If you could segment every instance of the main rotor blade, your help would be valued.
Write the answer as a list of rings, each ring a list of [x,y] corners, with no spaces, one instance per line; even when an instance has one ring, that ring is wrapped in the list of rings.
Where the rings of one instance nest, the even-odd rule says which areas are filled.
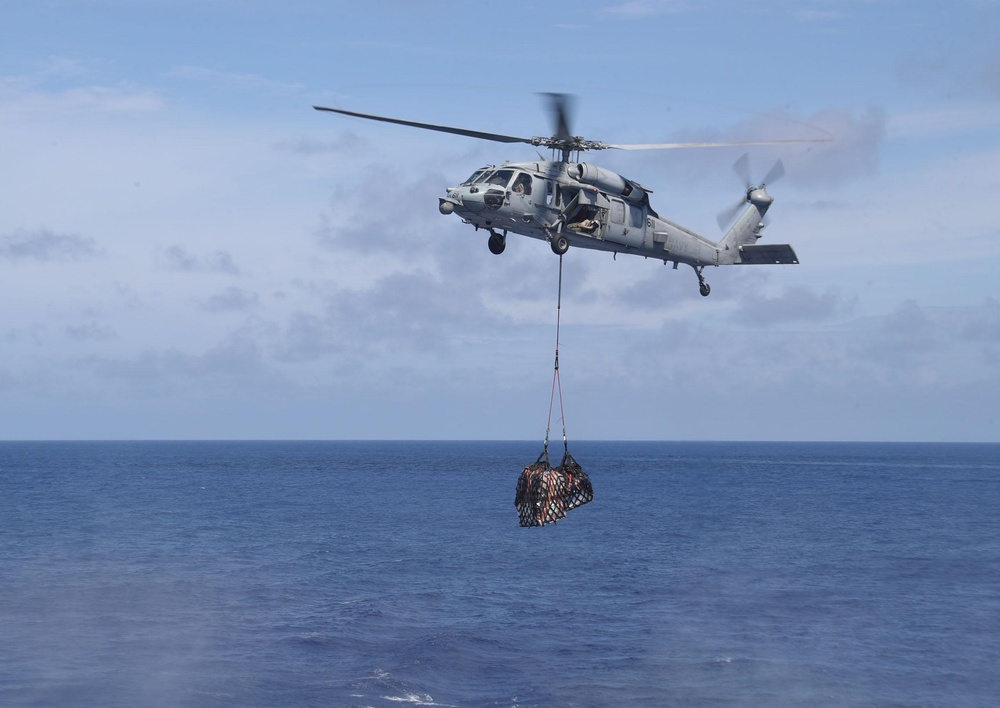
[[[553,124],[555,127],[554,137],[558,140],[567,140],[573,137],[570,126],[571,122],[572,102],[572,96],[567,94],[555,93],[546,93],[550,101],[550,110],[553,115]]]
[[[752,179],[749,164],[749,153],[743,153],[736,161],[733,166],[734,171],[740,179],[745,189],[749,189],[752,185]]]
[[[533,139],[478,131],[399,119],[320,106],[313,106],[315,110],[332,112],[350,116],[430,130],[505,143],[524,143],[531,144]]]
[[[821,139],[796,139],[724,142],[702,142],[647,144],[604,144],[603,148],[626,150],[673,149],[725,147],[783,144],[829,142],[833,142],[831,137]]]

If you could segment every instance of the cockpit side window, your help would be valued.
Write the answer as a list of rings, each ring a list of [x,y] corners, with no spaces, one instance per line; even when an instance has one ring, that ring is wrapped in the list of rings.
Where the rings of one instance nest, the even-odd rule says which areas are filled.
[[[526,196],[530,195],[532,190],[531,177],[528,173],[519,173],[512,186],[512,191],[517,194],[521,194]]]

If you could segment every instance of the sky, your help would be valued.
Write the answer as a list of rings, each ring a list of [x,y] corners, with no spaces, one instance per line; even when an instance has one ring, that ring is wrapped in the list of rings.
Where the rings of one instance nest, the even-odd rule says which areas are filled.
[[[1000,441],[1000,16],[997,0],[760,0],[590,0],[494,3],[267,0],[43,0],[0,5],[0,439],[539,439],[551,422],[554,438],[585,439],[707,440]],[[768,188],[775,200],[763,243],[792,243],[801,265],[706,268],[713,294],[702,299],[692,269],[573,248],[564,258],[560,371],[566,418],[548,420],[555,335],[558,260],[545,243],[512,235],[502,256],[490,254],[484,233],[438,212],[438,197],[483,165],[536,159],[537,150],[316,112],[313,104],[513,135],[551,135],[543,91],[574,94],[573,131],[589,139],[622,143],[832,137],[833,142],[705,150],[589,153],[583,158],[644,184],[659,214],[718,240],[717,215],[744,190],[731,165],[745,152],[758,179],[780,158],[787,174]]]

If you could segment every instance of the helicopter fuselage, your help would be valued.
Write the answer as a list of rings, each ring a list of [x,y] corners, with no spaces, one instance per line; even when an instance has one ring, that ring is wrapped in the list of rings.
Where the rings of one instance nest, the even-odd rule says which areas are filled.
[[[763,217],[773,201],[764,185],[784,173],[780,159],[759,186],[752,186],[746,154],[733,165],[746,185],[745,195],[732,209],[743,211],[718,243],[658,215],[649,204],[649,189],[623,176],[591,164],[571,161],[571,156],[587,151],[612,149],[629,150],[726,147],[794,142],[827,142],[832,138],[723,142],[636,144],[608,144],[571,134],[567,95],[555,93],[548,94],[556,128],[551,138],[514,136],[319,106],[314,109],[365,119],[503,143],[519,143],[548,148],[563,159],[512,163],[482,168],[438,200],[441,214],[456,214],[466,223],[489,232],[488,247],[495,255],[504,252],[508,232],[547,241],[555,253],[561,256],[571,247],[630,254],[691,266],[697,275],[701,294],[706,297],[711,290],[701,271],[708,265],[799,263],[789,244],[755,245],[764,226]],[[720,214],[720,226],[737,215],[728,211],[725,220]]]
[[[703,266],[741,263],[741,247],[752,244],[760,237],[761,220],[772,200],[761,188],[747,194],[747,208],[723,240],[717,243],[658,215],[650,205],[648,188],[613,172],[590,164],[556,161],[538,161],[481,168],[458,186],[449,188],[438,204],[442,214],[454,213],[477,229],[485,229],[491,232],[491,251],[498,242],[501,250],[507,231],[549,242],[557,253],[564,252],[567,246],[638,255],[668,262],[689,264],[699,270]]]

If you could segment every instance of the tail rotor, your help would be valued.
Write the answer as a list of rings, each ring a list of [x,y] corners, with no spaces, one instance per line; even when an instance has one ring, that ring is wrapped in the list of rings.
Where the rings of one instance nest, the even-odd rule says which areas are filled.
[[[785,169],[781,160],[779,158],[765,176],[760,188],[763,188],[766,184],[771,184],[785,175]]]
[[[785,175],[785,169],[780,158],[766,174],[759,186],[755,186],[752,179],[748,153],[744,153],[736,161],[733,166],[734,171],[740,179],[745,188],[745,194],[740,200],[717,213],[717,221],[721,230],[725,231],[737,217],[745,204],[750,202],[752,193],[757,190],[765,190],[767,184],[772,184]]]

